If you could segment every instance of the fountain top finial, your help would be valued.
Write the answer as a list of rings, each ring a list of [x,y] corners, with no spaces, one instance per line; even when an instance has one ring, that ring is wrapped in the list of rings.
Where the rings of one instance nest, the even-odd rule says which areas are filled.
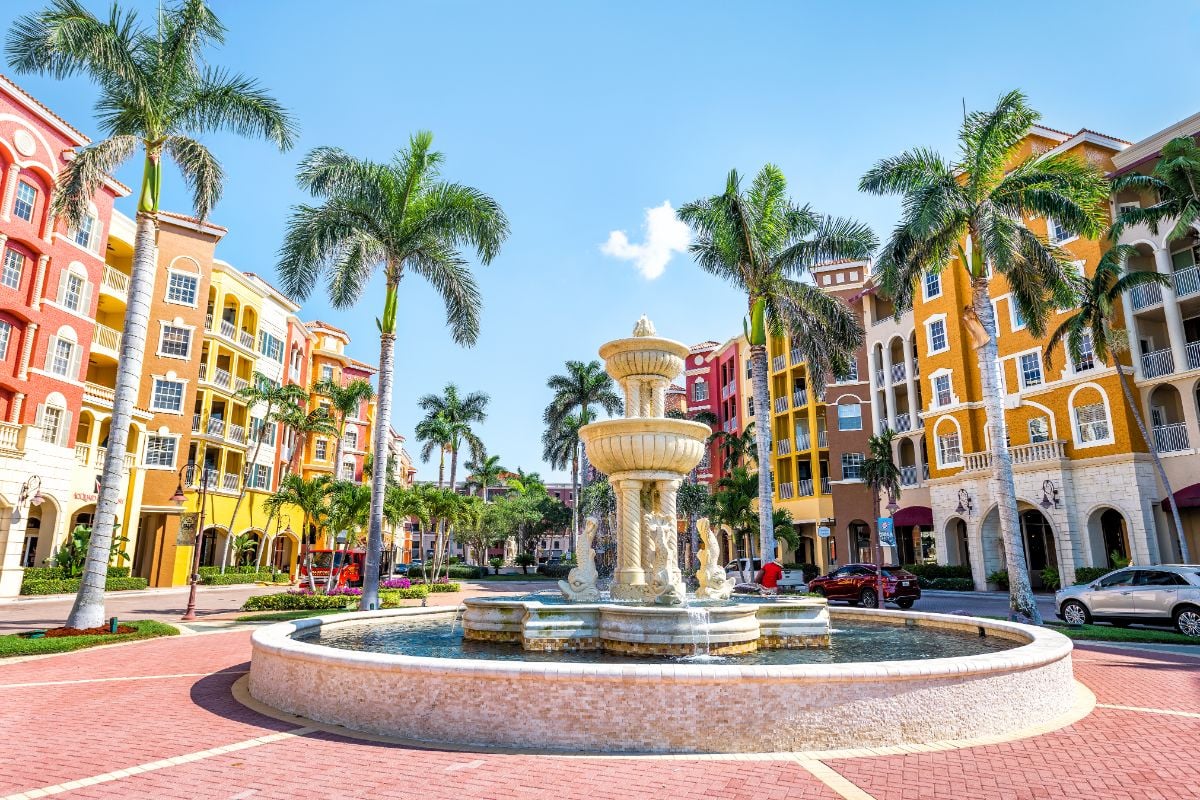
[[[633,337],[651,337],[657,335],[653,324],[644,313],[635,325],[633,332]]]

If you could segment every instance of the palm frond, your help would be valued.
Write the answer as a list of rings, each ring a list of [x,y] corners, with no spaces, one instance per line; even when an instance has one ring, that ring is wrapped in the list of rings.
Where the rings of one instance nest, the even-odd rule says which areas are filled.
[[[116,168],[129,158],[138,146],[138,139],[132,136],[115,136],[77,150],[60,175],[51,201],[51,212],[66,221],[69,226],[78,226],[90,213],[89,204],[106,178],[115,172]]]
[[[298,134],[296,123],[284,106],[251,78],[209,67],[200,78],[195,90],[182,102],[178,117],[179,124],[198,133],[228,130],[243,136],[263,138],[275,143],[281,150],[290,149]]]
[[[44,11],[17,18],[10,30],[5,44],[9,65],[17,72],[25,74],[47,74],[59,80],[80,73],[88,74],[100,83],[119,82],[127,85],[138,95],[145,96],[149,90],[139,62],[139,35],[134,12],[122,10],[113,2],[108,21],[102,21],[94,15],[78,0],[52,0]]]
[[[482,304],[482,297],[468,264],[450,248],[437,241],[431,241],[407,259],[406,266],[429,282],[442,298],[445,307],[447,322],[452,339],[459,345],[473,346],[478,339]]]
[[[196,216],[204,221],[220,197],[223,186],[224,174],[223,169],[215,157],[206,147],[196,140],[182,136],[168,136],[164,143],[164,148],[167,153],[178,166],[193,195],[193,208]]]

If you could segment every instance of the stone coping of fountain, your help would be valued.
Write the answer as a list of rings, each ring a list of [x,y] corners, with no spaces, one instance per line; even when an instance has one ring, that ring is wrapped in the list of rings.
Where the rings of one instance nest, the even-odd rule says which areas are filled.
[[[702,459],[704,443],[712,432],[708,425],[695,421],[661,417],[635,417],[600,420],[581,427],[579,434],[589,449],[589,459],[595,467],[610,476],[627,477],[624,473],[663,471],[672,474],[663,476],[677,478],[691,470]]]
[[[598,353],[605,362],[606,371],[616,380],[636,375],[660,377],[673,380],[684,367],[691,348],[682,342],[657,336],[636,336],[609,341],[600,347]]]
[[[914,612],[838,608],[831,617],[983,631],[1014,640],[1015,648],[995,653],[923,660],[783,665],[557,663],[438,658],[351,651],[295,640],[292,635],[324,626],[359,625],[433,616],[452,619],[453,607],[400,609],[335,615],[280,623],[255,631],[248,689],[254,700],[283,712],[367,733],[452,745],[616,753],[760,753],[925,744],[1015,734],[1062,719],[1076,705],[1070,640],[1056,632],[1007,622]],[[395,700],[413,686],[436,700],[436,708]],[[770,709],[769,725],[746,720],[745,708]]]

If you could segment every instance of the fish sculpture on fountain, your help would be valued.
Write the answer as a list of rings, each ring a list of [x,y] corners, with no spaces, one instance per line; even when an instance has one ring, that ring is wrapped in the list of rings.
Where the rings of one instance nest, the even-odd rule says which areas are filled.
[[[699,553],[700,569],[697,575],[699,587],[696,593],[697,598],[716,600],[727,600],[731,597],[736,581],[727,577],[720,563],[720,549],[716,534],[707,518],[699,518],[696,523],[702,546]]]
[[[602,598],[597,586],[598,572],[595,564],[596,554],[593,544],[594,537],[598,527],[598,520],[594,517],[588,517],[580,536],[578,550],[579,565],[570,571],[566,580],[559,580],[558,585],[565,598],[574,602],[597,602]]]
[[[681,605],[685,599],[685,588],[678,564],[678,544],[675,520],[665,515],[649,513],[644,516],[644,528],[647,532],[650,545],[652,570],[651,579],[647,589],[648,599],[659,605]]]

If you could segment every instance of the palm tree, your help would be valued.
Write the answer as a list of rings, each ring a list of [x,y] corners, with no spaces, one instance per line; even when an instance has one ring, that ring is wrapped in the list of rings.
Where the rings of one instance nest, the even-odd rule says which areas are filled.
[[[579,484],[581,441],[579,431],[583,426],[595,420],[591,411],[581,412],[566,415],[554,425],[548,425],[542,437],[543,447],[543,458],[554,469],[570,468],[572,483],[572,512],[573,552],[577,552],[578,536],[580,528],[580,488]]]
[[[482,442],[471,427],[473,423],[483,423],[486,419],[489,396],[482,392],[472,392],[463,397],[454,383],[447,383],[441,395],[427,394],[419,399],[418,404],[426,413],[425,422],[440,418],[444,421],[449,438],[447,444],[450,460],[450,488],[455,491],[459,451],[466,444],[472,456],[477,462],[485,456]]]
[[[348,419],[359,412],[363,401],[374,399],[374,390],[370,383],[363,379],[356,379],[343,386],[331,380],[316,382],[312,388],[314,393],[329,399],[337,434],[337,444],[335,450],[335,475],[340,475],[344,450],[344,437]]]
[[[739,432],[729,432],[722,430],[717,430],[711,435],[709,440],[716,443],[724,453],[723,466],[726,471],[730,471],[735,467],[757,462],[757,437],[755,431],[755,423],[751,422],[746,425],[745,429]]]
[[[394,530],[402,527],[406,519],[415,518],[422,525],[427,525],[429,521],[428,510],[424,502],[422,493],[414,487],[405,487],[394,484],[389,484],[385,494],[385,519],[390,520]]]
[[[121,490],[129,429],[140,383],[154,281],[163,154],[174,160],[192,191],[194,214],[205,219],[220,196],[224,174],[218,160],[193,136],[222,130],[267,139],[286,150],[295,138],[295,128],[287,112],[250,78],[206,65],[206,47],[223,42],[225,29],[203,0],[183,0],[159,16],[155,28],[141,26],[135,14],[114,4],[106,21],[95,16],[78,0],[52,0],[45,10],[18,18],[9,33],[6,46],[9,65],[20,74],[48,74],[60,79],[83,73],[100,89],[98,125],[105,138],[75,152],[62,171],[51,204],[51,213],[76,228],[89,216],[89,203],[105,179],[140,148],[145,153],[132,270],[107,450],[87,564],[67,625],[84,629],[99,626],[104,621],[104,589],[108,552]]]
[[[863,461],[861,468],[861,478],[871,491],[875,524],[873,528],[874,532],[877,573],[876,600],[876,608],[884,608],[884,589],[882,544],[879,534],[879,521],[881,517],[880,502],[880,493],[886,493],[889,499],[889,509],[894,509],[901,490],[900,471],[893,459],[893,443],[896,433],[886,426],[880,434],[871,436],[868,441],[869,456]]]
[[[593,360],[587,363],[573,360],[565,362],[565,372],[560,375],[552,375],[547,381],[547,385],[554,395],[544,414],[544,421],[548,428],[558,428],[570,414],[577,413],[581,420],[595,421],[600,408],[610,415],[622,413],[623,403],[613,380],[607,373],[599,361]],[[581,454],[579,458],[582,488],[586,488],[589,482],[589,471],[586,447],[580,442],[579,447]]]
[[[495,455],[489,456],[485,453],[480,461],[467,461],[465,465],[470,472],[467,479],[468,486],[476,487],[487,501],[487,488],[503,485],[502,477],[508,472],[507,468],[500,464],[500,457]]]
[[[331,481],[328,476],[323,475],[307,480],[297,473],[289,473],[283,477],[277,491],[264,502],[264,511],[273,516],[277,516],[282,507],[286,505],[298,508],[302,514],[302,559],[306,562],[310,591],[316,591],[309,558],[309,549],[313,541],[314,532],[310,528],[310,524],[315,524],[318,530],[324,525],[328,512],[328,502]]]
[[[382,267],[386,287],[383,313],[378,322],[381,335],[378,400],[373,448],[375,464],[386,463],[392,392],[399,284],[408,271],[426,279],[443,298],[452,338],[458,344],[472,346],[478,337],[482,298],[460,248],[473,247],[483,264],[492,261],[508,233],[508,221],[496,201],[474,188],[438,180],[443,155],[431,150],[432,134],[422,131],[411,138],[409,145],[386,164],[353,157],[338,148],[317,148],[299,165],[298,183],[322,201],[318,206],[298,205],[290,218],[280,256],[279,273],[284,291],[303,301],[322,275],[328,275],[330,299],[336,308],[354,307],[376,268]],[[373,495],[362,602],[365,608],[378,603],[378,568],[382,545],[383,512],[386,478],[384,470],[372,474]]]
[[[894,300],[898,312],[912,307],[914,288],[927,275],[938,274],[956,260],[967,273],[972,293],[968,324],[979,333],[975,349],[984,406],[1013,613],[1040,623],[1042,618],[1032,595],[1018,517],[1011,458],[1008,450],[1001,390],[997,384],[997,329],[989,291],[992,272],[1004,276],[1016,307],[1034,338],[1043,336],[1051,309],[1074,307],[1082,280],[1070,254],[1026,226],[1027,217],[1051,217],[1070,234],[1092,237],[1102,234],[1106,222],[1107,184],[1097,169],[1068,154],[1019,156],[1019,147],[1039,117],[1019,91],[1003,95],[993,110],[968,114],[960,130],[961,156],[951,163],[929,149],[916,149],[879,162],[861,179],[860,188],[874,194],[899,194],[905,199],[902,217],[881,255],[878,270],[882,291]]]
[[[264,416],[255,436],[255,446],[248,468],[243,473],[239,493],[230,517],[229,530],[233,530],[241,506],[249,487],[250,480],[255,478],[256,468],[262,445],[267,433],[268,425],[279,423],[278,412],[291,406],[296,406],[307,401],[308,396],[301,387],[293,384],[285,385],[276,384],[260,372],[255,371],[251,384],[237,391],[236,396],[245,401],[251,409],[260,404],[266,404]],[[222,571],[226,558],[226,553],[222,553]],[[227,549],[230,542],[227,537]]]
[[[435,449],[439,452],[439,465],[437,487],[442,488],[444,481],[445,456],[449,449],[453,434],[452,428],[444,416],[438,415],[432,417],[428,417],[418,422],[415,431],[417,440],[423,444],[420,453],[423,462],[427,462]]]
[[[1123,295],[1139,286],[1150,284],[1170,285],[1170,277],[1157,272],[1126,270],[1126,262],[1137,250],[1131,245],[1116,245],[1105,253],[1099,262],[1093,275],[1084,282],[1074,312],[1051,333],[1045,349],[1044,359],[1049,369],[1055,349],[1061,344],[1072,363],[1079,364],[1091,357],[1105,363],[1112,361],[1119,373],[1119,381],[1127,404],[1146,444],[1170,506],[1180,548],[1182,563],[1190,563],[1189,549],[1172,488],[1154,442],[1149,433],[1131,384],[1132,380],[1118,356],[1129,351],[1130,343],[1125,329],[1113,329],[1112,324],[1117,315],[1116,306]]]
[[[747,563],[752,566],[754,555],[753,541],[750,534],[759,523],[759,517],[754,510],[753,504],[758,495],[758,476],[739,466],[718,481],[717,488],[712,497],[712,516],[732,530],[735,538],[740,535],[743,539]],[[742,561],[738,561],[743,582],[749,582],[751,578],[742,567]],[[771,522],[773,536],[775,520],[773,512]]]
[[[348,481],[335,480],[329,484],[328,515],[328,523],[331,531],[337,536],[344,530],[347,534],[341,546],[342,553],[357,546],[358,533],[369,523],[371,492],[369,486]],[[332,564],[326,585],[326,592],[332,587],[334,579]],[[340,563],[345,563],[344,557]]]
[[[277,418],[284,426],[292,431],[295,437],[295,446],[292,454],[290,467],[291,473],[298,473],[304,451],[311,436],[333,436],[338,432],[326,409],[318,408],[307,412],[300,405],[288,404],[280,408],[276,413]]]
[[[789,335],[792,347],[801,351],[808,366],[809,380],[819,393],[827,375],[844,373],[852,353],[862,344],[864,335],[856,315],[841,301],[800,279],[816,265],[835,259],[867,259],[878,243],[869,228],[853,220],[822,216],[806,205],[798,206],[788,198],[786,180],[779,168],[769,164],[762,168],[745,193],[737,170],[730,171],[723,193],[682,206],[678,217],[693,227],[696,237],[690,249],[700,268],[729,282],[746,294],[749,317],[746,333],[750,345],[754,396],[769,410],[767,336]],[[764,558],[773,558],[776,552],[770,475],[771,431],[770,424],[757,426],[758,500],[760,546]]]
[[[1171,229],[1166,241],[1177,240],[1193,234],[1200,223],[1200,147],[1191,136],[1172,139],[1162,148],[1159,159],[1149,174],[1128,173],[1114,178],[1111,185],[1113,195],[1126,190],[1133,190],[1157,198],[1157,202],[1144,208],[1125,208],[1114,222],[1110,236],[1115,241],[1126,228],[1145,223],[1156,236],[1162,223],[1171,223]]]

